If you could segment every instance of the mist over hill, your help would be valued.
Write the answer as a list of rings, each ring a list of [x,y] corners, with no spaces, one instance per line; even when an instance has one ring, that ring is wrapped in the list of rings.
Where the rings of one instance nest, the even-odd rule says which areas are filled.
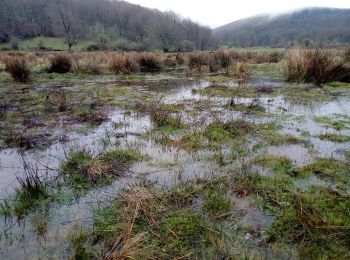
[[[236,21],[220,27],[214,30],[215,34],[221,42],[227,45],[247,47],[254,46],[286,47],[292,44],[313,44],[314,46],[325,45],[329,45],[336,46],[350,43],[350,9],[320,8],[307,8],[289,13],[273,16],[265,14],[252,17]]]
[[[92,48],[98,49],[147,50],[160,49],[166,51],[182,50],[186,51],[211,49],[216,44],[211,29],[200,25],[188,19],[184,19],[172,12],[162,12],[121,1],[102,0],[2,0],[0,11],[0,43],[29,39],[40,36],[49,37],[64,37],[68,48],[82,41],[92,41]]]

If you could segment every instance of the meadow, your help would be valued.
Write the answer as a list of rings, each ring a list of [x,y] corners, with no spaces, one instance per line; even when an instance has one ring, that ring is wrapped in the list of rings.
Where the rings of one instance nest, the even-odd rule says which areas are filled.
[[[236,49],[208,52],[177,53],[137,52],[106,52],[0,51],[0,256],[13,258],[130,259],[348,259],[350,253],[350,49],[301,49]]]

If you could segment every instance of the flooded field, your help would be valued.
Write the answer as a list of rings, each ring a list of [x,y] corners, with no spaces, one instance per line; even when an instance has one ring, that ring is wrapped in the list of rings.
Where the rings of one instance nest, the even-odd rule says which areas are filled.
[[[64,77],[56,75],[51,79],[43,78],[30,84],[1,83],[0,123],[0,188],[1,192],[0,221],[0,256],[4,259],[50,259],[76,257],[118,257],[117,253],[133,251],[136,258],[167,258],[171,255],[175,257],[191,258],[195,255],[204,258],[295,258],[327,256],[349,257],[350,129],[350,85],[343,83],[330,83],[320,88],[313,85],[293,84],[252,72],[252,77],[244,84],[232,78],[220,75],[187,76],[181,72],[138,74],[126,77],[107,75],[79,77],[72,76]],[[169,242],[165,252],[155,252],[165,238]],[[35,194],[27,194],[26,187]],[[191,246],[182,243],[190,240]]]

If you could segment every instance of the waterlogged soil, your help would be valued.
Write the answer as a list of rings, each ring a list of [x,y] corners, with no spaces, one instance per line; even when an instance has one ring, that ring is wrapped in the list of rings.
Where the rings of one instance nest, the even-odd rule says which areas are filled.
[[[319,90],[310,85],[295,85],[262,77],[253,77],[246,85],[242,86],[229,79],[220,84],[212,82],[210,77],[184,79],[177,75],[153,75],[116,79],[110,76],[93,79],[69,79],[62,82],[33,84],[25,87],[11,84],[0,87],[4,102],[1,118],[0,183],[1,199],[16,199],[11,196],[19,186],[17,179],[25,174],[24,163],[36,168],[43,179],[56,178],[60,164],[65,161],[69,151],[85,148],[95,155],[114,149],[129,149],[138,151],[142,158],[133,164],[124,175],[115,179],[111,184],[74,196],[65,195],[66,186],[60,192],[62,199],[34,210],[26,216],[0,217],[0,256],[4,259],[68,258],[71,254],[66,237],[75,226],[92,227],[94,210],[107,205],[110,200],[114,198],[118,191],[134,183],[150,183],[161,188],[170,187],[187,180],[225,174],[239,168],[259,155],[283,156],[289,159],[295,168],[307,165],[319,158],[331,158],[347,162],[350,148],[350,141],[337,142],[320,138],[321,135],[330,134],[350,136],[350,88],[336,89],[326,88]],[[225,122],[243,118],[251,123],[272,125],[263,134],[243,139],[238,152],[232,146],[223,144],[195,149],[186,149],[170,142],[196,131],[203,131],[209,124],[219,121]],[[237,208],[243,215],[238,224],[259,232],[270,227],[275,217],[272,213],[254,205],[246,198],[236,196],[234,200]],[[181,129],[157,128],[148,112],[140,110],[138,103],[163,105],[169,107],[173,115],[179,116],[185,126]],[[36,134],[40,133],[39,141],[26,149],[5,142],[9,129],[28,129],[27,120],[41,122],[30,127],[30,131]],[[91,96],[98,98],[98,108],[88,108],[105,114],[106,118],[99,123],[80,122],[70,113],[80,113],[80,108],[92,105]],[[46,94],[57,90],[59,84],[67,94],[65,98],[69,108],[65,111],[44,109]],[[316,184],[327,186],[333,185],[316,176],[295,180],[295,185],[304,189]],[[335,129],[316,119],[320,117],[337,120],[343,119],[343,129]],[[275,174],[268,166],[252,165],[263,177]],[[253,232],[245,232],[243,239],[257,247],[259,240],[254,242]],[[224,93],[215,89],[225,88]],[[283,138],[287,135],[294,140]]]

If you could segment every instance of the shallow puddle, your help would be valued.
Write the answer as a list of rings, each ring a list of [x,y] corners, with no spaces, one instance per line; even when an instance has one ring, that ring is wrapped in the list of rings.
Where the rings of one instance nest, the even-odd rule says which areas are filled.
[[[153,130],[153,124],[149,115],[118,108],[109,112],[108,116],[109,120],[97,127],[76,126],[75,130],[71,128],[67,130],[57,129],[63,137],[64,141],[55,143],[43,150],[31,150],[23,152],[9,148],[0,150],[0,183],[1,197],[4,198],[13,192],[18,183],[15,177],[24,175],[23,160],[32,165],[37,165],[42,175],[57,175],[57,169],[68,151],[72,149],[84,148],[96,154],[116,147],[136,150],[148,158],[132,165],[126,176],[120,178],[107,187],[92,190],[83,196],[66,204],[52,203],[43,211],[36,212],[19,221],[0,218],[0,226],[3,230],[0,237],[1,252],[2,258],[67,258],[69,254],[66,236],[74,225],[92,226],[92,209],[105,204],[119,190],[133,183],[142,181],[155,183],[160,186],[170,186],[178,182],[208,176],[228,170],[232,165],[221,166],[209,159],[217,151],[203,150],[192,153],[172,147],[165,147],[145,137],[144,134]],[[261,94],[255,101],[266,109],[263,115],[246,115],[242,112],[226,110],[225,106],[230,102],[230,98],[201,96],[193,91],[211,86],[209,81],[173,81],[156,85],[149,81],[146,86],[138,86],[136,90],[150,93],[164,104],[184,104],[185,109],[181,112],[187,123],[192,124],[200,129],[210,122],[218,119],[227,120],[242,117],[257,123],[266,122],[277,122],[282,125],[281,133],[294,135],[300,137],[302,132],[306,132],[310,135],[302,136],[311,144],[307,146],[300,144],[287,144],[270,146],[259,149],[257,153],[263,152],[269,154],[288,157],[295,166],[303,166],[310,163],[317,157],[338,158],[344,160],[344,155],[340,152],[349,149],[349,143],[337,143],[321,140],[315,136],[330,131],[324,125],[315,123],[314,118],[321,116],[331,116],[337,114],[350,115],[350,103],[348,97],[341,97],[329,102],[312,102],[308,105],[294,104],[282,95]],[[272,218],[263,211],[249,207],[240,224],[250,225],[257,229],[270,226]],[[266,86],[274,88],[289,87],[281,81],[262,78],[253,78],[250,83],[255,86]],[[298,187],[306,188],[313,184],[325,184],[318,179],[306,178],[297,182]],[[81,85],[94,86],[113,83],[113,79],[107,78],[92,82],[86,81],[78,83]],[[249,104],[257,97],[247,98],[234,98],[235,104]],[[196,114],[190,114],[199,103],[203,102],[201,109],[196,108]],[[246,204],[243,199],[239,204],[242,211]],[[226,84],[233,88],[238,87],[235,82]],[[350,130],[345,130],[341,133],[349,136]],[[225,157],[231,156],[228,149]],[[252,158],[254,154],[243,155]],[[245,158],[237,158],[237,163]],[[39,89],[46,87],[41,85]]]

